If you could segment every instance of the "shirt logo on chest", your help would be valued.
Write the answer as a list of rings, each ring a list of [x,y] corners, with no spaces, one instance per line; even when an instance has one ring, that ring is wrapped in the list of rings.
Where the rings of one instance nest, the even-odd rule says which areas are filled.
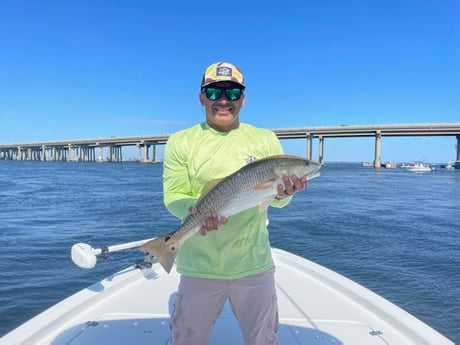
[[[248,155],[248,156],[245,160],[247,164],[249,164],[257,160],[257,158],[256,157],[252,155]]]

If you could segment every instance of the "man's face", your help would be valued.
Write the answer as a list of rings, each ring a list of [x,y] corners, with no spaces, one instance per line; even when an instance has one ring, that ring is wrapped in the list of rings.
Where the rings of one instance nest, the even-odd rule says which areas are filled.
[[[208,94],[200,92],[199,96],[200,102],[205,109],[207,123],[213,128],[222,132],[226,132],[238,127],[239,123],[239,113],[245,102],[245,96],[240,85],[230,82],[224,81],[226,82],[218,82],[207,86],[208,90]],[[239,99],[232,99],[238,97],[238,90],[233,89],[241,89],[241,95]]]

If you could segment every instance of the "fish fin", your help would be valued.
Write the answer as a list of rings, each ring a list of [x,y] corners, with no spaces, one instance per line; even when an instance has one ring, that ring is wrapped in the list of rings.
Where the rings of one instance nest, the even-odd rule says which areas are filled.
[[[307,176],[307,178],[305,179],[310,180],[316,178],[322,175],[321,174],[320,172],[319,172],[317,172],[312,175],[311,176]]]
[[[197,203],[203,199],[213,188],[223,180],[223,178],[219,179],[216,179],[210,182],[208,186],[204,189],[199,198],[197,201]]]
[[[264,181],[261,183],[255,186],[254,189],[259,190],[266,190],[273,187],[273,182],[277,180],[274,179],[272,180]]]
[[[174,237],[170,236],[174,233],[171,233],[166,235],[156,238],[147,242],[140,247],[141,250],[146,253],[155,257],[165,270],[169,274],[175,261],[175,258],[179,249],[179,244]]]
[[[321,165],[319,162],[311,159],[307,159],[299,156],[287,154],[280,154],[276,155],[268,156],[258,159],[257,159],[250,164],[262,161],[276,159],[293,159],[307,161],[313,164],[314,165]]]
[[[305,160],[305,159],[299,156],[286,154],[280,154],[276,155],[273,155],[260,158],[254,161],[255,162],[266,160],[279,159],[277,158],[288,159],[296,159]]]
[[[259,212],[261,213],[265,211],[267,209],[274,199],[274,197],[269,197],[261,203],[259,205]]]

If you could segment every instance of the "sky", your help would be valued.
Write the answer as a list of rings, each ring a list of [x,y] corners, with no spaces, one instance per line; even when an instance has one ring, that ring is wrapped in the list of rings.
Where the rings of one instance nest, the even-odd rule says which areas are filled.
[[[460,2],[456,0],[372,0],[367,1],[325,0],[244,1],[88,0],[0,0],[0,144],[12,143],[171,133],[203,121],[205,117],[198,100],[199,85],[205,66],[218,61],[230,61],[243,70],[246,86],[246,103],[240,114],[241,121],[267,128],[414,123],[460,123]],[[382,142],[381,160],[399,162],[417,160],[444,162],[456,159],[456,138],[450,137],[384,138]],[[324,161],[371,161],[374,154],[374,138],[325,139]],[[305,155],[305,142],[301,140],[282,140],[286,153]]]

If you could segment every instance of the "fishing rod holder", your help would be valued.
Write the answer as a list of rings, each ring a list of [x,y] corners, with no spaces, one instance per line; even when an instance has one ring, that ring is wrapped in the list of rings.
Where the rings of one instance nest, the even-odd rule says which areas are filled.
[[[102,261],[106,261],[108,257],[109,249],[108,247],[102,247],[100,248],[101,252],[99,255],[100,257],[101,262]]]

